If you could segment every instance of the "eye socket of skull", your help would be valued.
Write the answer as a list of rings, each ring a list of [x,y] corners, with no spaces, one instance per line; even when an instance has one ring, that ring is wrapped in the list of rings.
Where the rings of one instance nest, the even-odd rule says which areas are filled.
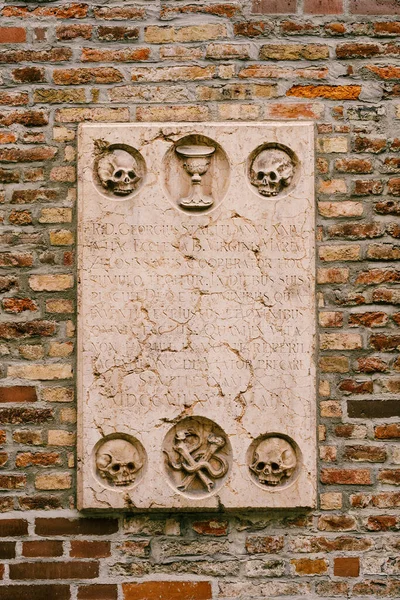
[[[281,468],[279,464],[275,462],[272,462],[271,464],[271,468],[273,472],[278,472],[280,469]]]
[[[264,470],[264,469],[266,465],[266,463],[261,461],[262,462],[258,462],[256,466],[256,470],[260,470],[260,471]]]

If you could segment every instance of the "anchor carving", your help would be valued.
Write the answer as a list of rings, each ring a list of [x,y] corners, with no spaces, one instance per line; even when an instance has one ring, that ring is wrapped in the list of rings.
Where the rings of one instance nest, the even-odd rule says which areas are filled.
[[[224,458],[216,453],[226,444],[224,438],[212,433],[208,435],[205,449],[200,449],[204,444],[200,436],[190,428],[189,430],[177,432],[174,441],[173,449],[179,456],[178,461],[174,461],[167,451],[164,451],[167,456],[170,467],[177,471],[182,471],[185,475],[181,483],[177,486],[178,490],[184,492],[189,489],[191,485],[197,477],[208,491],[211,492],[215,486],[215,480],[223,477],[228,472],[228,463]],[[212,460],[219,465],[215,468],[211,463]]]

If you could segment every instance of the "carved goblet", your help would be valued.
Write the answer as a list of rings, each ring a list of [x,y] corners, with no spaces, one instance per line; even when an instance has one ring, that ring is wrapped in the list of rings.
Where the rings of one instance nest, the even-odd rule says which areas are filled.
[[[212,206],[213,202],[213,198],[203,193],[202,188],[202,177],[208,170],[211,160],[211,156],[216,151],[214,147],[202,145],[177,146],[176,151],[184,160],[183,166],[185,170],[191,177],[192,189],[190,195],[184,198],[181,198],[179,202],[181,206],[188,208],[203,208]]]

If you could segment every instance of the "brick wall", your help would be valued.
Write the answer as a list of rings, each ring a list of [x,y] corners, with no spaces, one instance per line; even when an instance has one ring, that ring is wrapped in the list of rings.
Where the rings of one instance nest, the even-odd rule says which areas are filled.
[[[400,596],[400,489],[400,355],[400,272],[396,264],[400,256],[400,0],[252,0],[224,2],[200,0],[100,1],[96,3],[8,3],[1,8],[0,47],[1,78],[0,109],[1,294],[0,353],[2,357],[0,397],[0,600],[181,600],[291,598],[392,598]],[[318,228],[318,297],[320,333],[319,434],[319,506],[317,511],[272,511],[225,515],[98,515],[86,519],[75,510],[75,406],[74,387],[76,132],[78,122],[252,120],[303,119],[316,121]]]

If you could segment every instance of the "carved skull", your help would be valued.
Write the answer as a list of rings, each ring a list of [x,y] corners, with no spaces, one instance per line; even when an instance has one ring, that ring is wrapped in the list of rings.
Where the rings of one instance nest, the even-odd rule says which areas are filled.
[[[275,196],[285,187],[289,185],[293,177],[294,169],[293,161],[285,151],[271,148],[272,149],[265,149],[256,156],[251,165],[250,172],[250,178],[252,185],[258,188],[258,192],[262,195],[268,197]]]
[[[139,456],[137,449],[131,443],[126,440],[120,439],[113,439],[104,443],[97,452],[96,459],[96,465],[101,477],[105,479],[114,486],[124,486],[132,484],[136,478],[136,473],[142,468],[143,464]]]
[[[263,485],[268,486],[276,486],[290,477],[294,471],[297,463],[296,455],[294,449],[285,439],[277,437],[270,437],[261,441],[255,449],[253,457],[253,462],[250,467],[257,477],[259,482]]]
[[[138,164],[132,155],[127,151],[120,149],[115,149],[108,153],[99,160],[98,165],[98,175],[101,183],[104,188],[118,196],[124,196],[131,193],[136,189],[137,185],[141,178],[138,174],[139,170]]]

